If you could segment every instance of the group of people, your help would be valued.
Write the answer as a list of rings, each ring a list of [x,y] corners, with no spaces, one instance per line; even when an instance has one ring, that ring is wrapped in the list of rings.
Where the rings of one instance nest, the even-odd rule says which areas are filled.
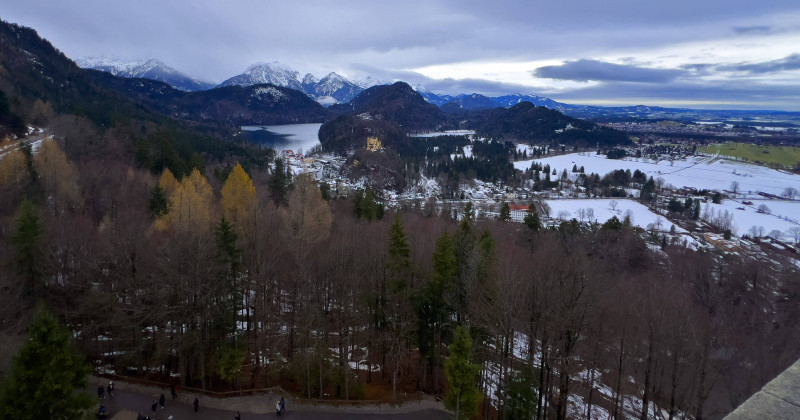
[[[113,381],[110,381],[106,389],[102,385],[99,386],[97,391],[98,395],[98,399],[102,401],[105,397],[106,390],[107,388],[108,397],[113,399],[114,393],[114,386]],[[97,416],[100,418],[104,418],[108,416],[107,408],[102,403],[98,409]]]
[[[99,400],[103,400],[105,397],[106,388],[105,388],[101,385],[100,384],[97,391]],[[107,391],[108,395],[109,398],[113,398],[114,386],[113,381],[110,381],[107,387]]]
[[[115,389],[113,381],[110,381],[106,389],[101,385],[99,386],[97,391],[99,400],[105,399],[106,390],[109,398],[113,398]],[[154,418],[160,404],[162,410],[165,408],[166,398],[163,392],[158,399],[153,401],[151,405],[151,409],[153,417]],[[276,405],[276,411],[279,416],[285,413],[285,400],[282,396],[280,400]],[[104,417],[108,415],[106,407],[101,404],[98,413],[98,417]],[[192,404],[195,412],[198,412],[199,406],[199,400],[196,396]],[[177,399],[177,386],[173,386],[171,389],[171,395],[173,400]],[[142,414],[143,413],[138,413],[137,420],[150,420],[150,417]],[[234,420],[241,420],[241,415],[239,411],[235,411]]]

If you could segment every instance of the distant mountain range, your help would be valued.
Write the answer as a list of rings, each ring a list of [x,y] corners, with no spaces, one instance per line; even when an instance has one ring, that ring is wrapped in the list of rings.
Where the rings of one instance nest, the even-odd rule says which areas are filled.
[[[319,104],[301,92],[293,89],[269,84],[260,84],[248,86],[231,85],[202,91],[186,92],[175,89],[163,82],[141,79],[132,79],[116,77],[105,72],[88,70],[91,78],[99,85],[118,92],[135,101],[176,119],[201,123],[218,123],[223,122],[234,126],[321,122],[330,117],[329,112]]]
[[[338,103],[347,103],[360,93],[364,88],[334,72],[329,73],[321,79],[317,79],[314,75],[308,73],[301,79],[298,71],[284,64],[277,62],[253,65],[244,73],[228,79],[221,83],[219,87],[238,85],[243,86],[249,86],[259,84],[269,84],[294,89],[302,92],[323,105],[330,105]]]
[[[320,79],[309,73],[301,77],[299,72],[288,65],[278,62],[256,64],[250,67],[243,73],[232,77],[217,85],[196,79],[178,71],[157,60],[128,61],[101,57],[77,60],[79,66],[107,72],[123,78],[143,78],[164,82],[179,90],[190,92],[206,90],[216,87],[241,86],[245,87],[264,84],[293,89],[302,92],[324,106],[349,103],[360,93],[373,86],[390,84],[372,77],[353,82],[333,71]],[[453,95],[437,94],[418,84],[412,87],[426,102],[439,106],[445,113],[458,114],[495,108],[509,108],[519,103],[526,102],[556,110],[573,117],[607,120],[645,119],[704,120],[746,119],[753,118],[787,119],[795,122],[800,121],[800,113],[773,111],[738,111],[704,110],[636,105],[638,106],[613,107],[566,104],[545,97],[516,93],[501,96],[489,97],[478,93]]]

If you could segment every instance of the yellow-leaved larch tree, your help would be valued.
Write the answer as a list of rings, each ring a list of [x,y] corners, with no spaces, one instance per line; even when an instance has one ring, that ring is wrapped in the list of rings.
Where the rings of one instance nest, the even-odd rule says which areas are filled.
[[[212,216],[213,190],[205,178],[198,170],[194,169],[191,174],[183,179],[169,196],[169,211],[165,217],[156,220],[156,227],[160,229],[173,228],[197,232],[207,232],[212,228]]]
[[[165,168],[160,178],[159,182],[159,186],[164,190],[164,194],[168,197],[177,189],[180,184],[169,169]]]
[[[69,160],[56,141],[50,140],[44,140],[40,145],[33,157],[33,165],[48,196],[52,200],[50,205],[54,211],[62,212],[68,209],[83,206],[83,201],[78,184],[79,174],[74,164]]]
[[[252,180],[239,163],[233,169],[229,175],[221,190],[221,196],[220,203],[222,208],[223,216],[233,224],[239,232],[248,232],[254,213],[254,209],[256,202],[256,191]]]
[[[25,155],[21,150],[17,149],[8,153],[0,159],[0,186],[4,187],[8,187],[21,184],[29,178],[29,173],[27,169],[27,164]]]

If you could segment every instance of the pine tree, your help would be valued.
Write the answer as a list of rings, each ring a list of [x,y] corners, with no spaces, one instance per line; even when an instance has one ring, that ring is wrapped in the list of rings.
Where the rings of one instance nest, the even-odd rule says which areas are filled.
[[[34,297],[41,296],[43,287],[42,281],[44,274],[44,268],[45,260],[42,245],[44,233],[44,228],[36,208],[28,199],[22,201],[17,211],[16,224],[16,231],[10,240],[15,247],[16,252],[14,260],[15,271],[23,278],[23,294],[28,297]]]
[[[216,227],[215,232],[218,260],[220,269],[219,276],[223,289],[215,292],[215,298],[219,304],[216,315],[217,323],[220,327],[219,333],[231,331],[235,326],[235,319],[238,307],[242,300],[237,282],[241,271],[241,251],[236,244],[238,237],[232,224],[223,216]]]
[[[378,220],[382,218],[384,213],[383,205],[379,202],[378,202],[374,192],[369,188],[358,190],[354,196],[353,201],[353,207],[354,213],[357,218],[364,219],[370,221]]]
[[[400,217],[396,214],[394,223],[391,226],[389,232],[389,243],[387,268],[389,276],[389,282],[388,287],[390,291],[395,290],[404,290],[407,286],[407,279],[410,274],[411,261],[410,258],[410,247],[407,240]]]
[[[455,252],[455,245],[449,234],[445,231],[436,242],[433,257],[433,274],[431,279],[422,286],[420,291],[416,295],[414,301],[414,308],[417,315],[417,331],[419,351],[422,356],[427,358],[435,373],[438,369],[439,352],[437,348],[441,343],[441,337],[444,328],[450,318],[451,310],[447,303],[445,296],[455,285],[457,281],[458,269]]]
[[[501,206],[499,217],[499,220],[504,221],[509,221],[511,218],[510,211],[510,207],[508,203],[504,202],[503,202]]]
[[[445,399],[445,404],[447,408],[455,412],[455,420],[472,418],[477,412],[480,399],[480,394],[477,384],[477,378],[480,371],[480,365],[471,362],[472,350],[472,342],[466,327],[460,325],[456,330],[454,340],[450,347],[450,355],[445,366],[445,370],[449,385],[449,389]]]
[[[535,379],[529,367],[524,365],[521,370],[514,373],[508,386],[507,395],[508,404],[503,409],[503,414],[513,419],[530,419],[534,417],[536,412],[536,408],[538,404],[536,392]]]
[[[643,201],[649,201],[653,199],[655,195],[655,183],[652,177],[650,177],[647,182],[643,186],[641,190],[640,197]]]
[[[623,222],[619,222],[621,221],[615,216],[613,216],[607,220],[601,227],[602,230],[621,230],[623,227]]]
[[[284,205],[287,203],[288,189],[289,181],[287,177],[287,172],[282,159],[276,157],[274,170],[272,176],[269,181],[269,185],[273,201],[279,205]]]
[[[149,203],[149,210],[156,218],[160,218],[167,214],[169,209],[166,195],[161,185],[156,185],[151,193],[151,197]]]
[[[40,304],[36,309],[33,322],[29,328],[29,338],[14,359],[11,372],[0,387],[0,418],[11,419],[73,419],[80,418],[82,412],[91,407],[93,400],[91,396],[84,393],[90,368],[84,361],[73,342],[71,332],[59,323],[55,317]]]
[[[538,213],[535,209],[534,205],[530,204],[523,220],[523,223],[529,228],[534,231],[538,231],[541,230],[542,226]]]
[[[475,213],[473,205],[471,201],[468,201],[466,205],[464,211],[464,220],[468,222],[474,221],[475,217]]]
[[[413,313],[409,303],[409,281],[411,274],[411,260],[410,250],[400,217],[396,214],[395,219],[389,231],[389,239],[385,298],[380,300],[385,303],[383,310],[383,318],[386,322],[389,357],[391,363],[393,400],[397,399],[396,387],[400,372],[401,360],[408,350],[407,337],[413,326]]]

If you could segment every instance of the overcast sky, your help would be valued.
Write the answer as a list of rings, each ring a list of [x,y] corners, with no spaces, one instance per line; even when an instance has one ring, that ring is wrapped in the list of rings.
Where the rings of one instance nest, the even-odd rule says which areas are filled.
[[[240,73],[255,62],[280,61],[302,72],[323,76],[332,70],[355,80],[369,75],[386,81],[399,80],[422,84],[435,93],[478,93],[496,95],[517,92],[545,96],[565,102],[610,105],[652,105],[720,108],[800,110],[800,0],[561,0],[495,1],[481,0],[265,1],[69,0],[0,0],[1,19],[29,26],[72,58],[106,55],[129,59],[157,58],[180,71],[216,83]]]

